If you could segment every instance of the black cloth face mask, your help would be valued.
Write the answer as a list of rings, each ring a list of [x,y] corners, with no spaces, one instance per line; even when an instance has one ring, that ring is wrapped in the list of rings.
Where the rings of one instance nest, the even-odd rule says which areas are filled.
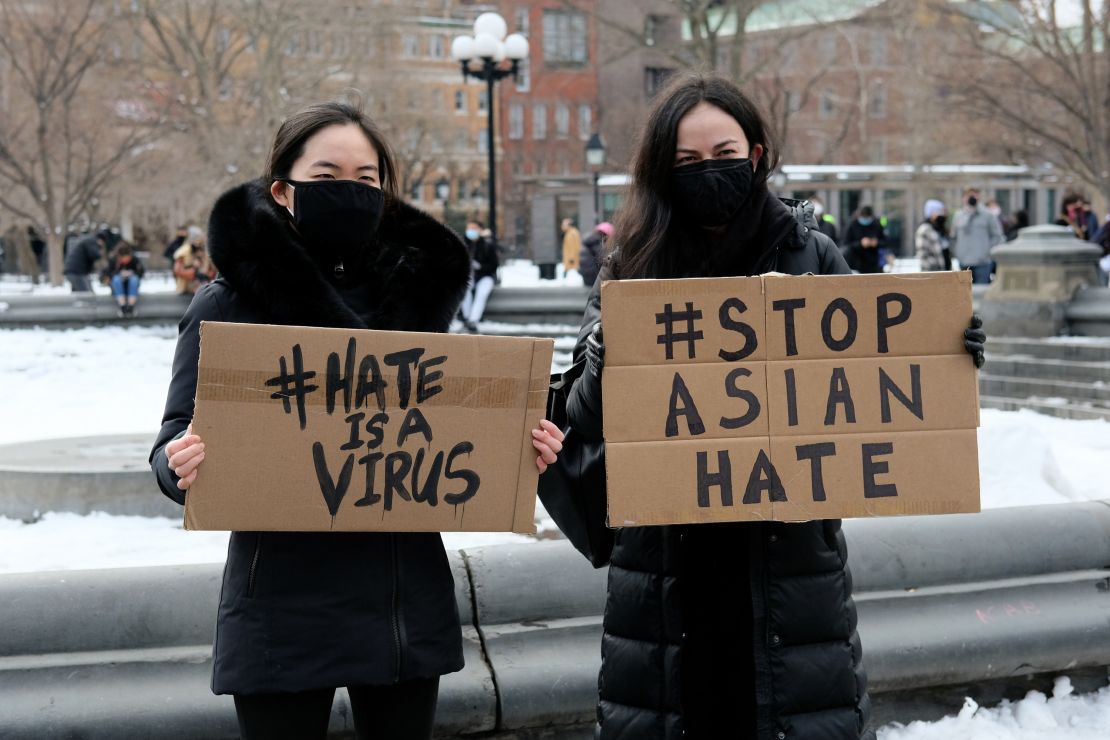
[[[384,195],[381,189],[362,182],[349,180],[326,180],[302,181],[280,179],[294,188],[292,221],[297,231],[309,246],[332,261],[340,262],[369,247],[378,229],[384,207]]]
[[[699,226],[715,227],[727,224],[747,201],[751,192],[754,173],[751,160],[747,158],[737,159],[707,160],[674,169],[672,184],[674,188],[676,210],[688,221]]]

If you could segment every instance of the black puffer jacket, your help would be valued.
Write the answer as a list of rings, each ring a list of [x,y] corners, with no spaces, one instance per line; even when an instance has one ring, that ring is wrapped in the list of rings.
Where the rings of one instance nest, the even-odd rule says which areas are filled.
[[[605,740],[676,740],[680,738],[752,738],[758,740],[854,740],[874,737],[866,728],[870,713],[845,544],[839,519],[798,523],[763,523],[627,528],[615,530],[610,553],[591,553],[594,562],[610,561],[599,686],[598,736]],[[789,200],[794,218],[749,272],[841,274],[850,272],[835,244],[817,230],[809,205]],[[588,438],[601,436],[599,389],[580,379],[572,389],[566,405],[571,424]],[[574,357],[583,353],[584,339],[600,316],[600,282],[616,277],[611,263],[606,265],[590,297]]]
[[[214,650],[213,692],[220,694],[287,692],[353,685],[378,685],[454,672],[463,666],[461,636],[452,576],[439,533],[234,533],[231,538],[221,593]],[[455,234],[416,209],[401,205],[383,215],[377,248],[359,264],[346,265],[343,280],[334,276],[334,266],[319,264],[288,227],[289,217],[274,204],[264,183],[255,181],[229,191],[216,202],[209,224],[209,246],[222,275],[197,293],[182,321],[162,427],[150,456],[161,491],[180,504],[185,500],[165,456],[166,443],[182,435],[193,415],[201,320],[440,332],[446,331],[468,281],[469,260],[465,247]]]

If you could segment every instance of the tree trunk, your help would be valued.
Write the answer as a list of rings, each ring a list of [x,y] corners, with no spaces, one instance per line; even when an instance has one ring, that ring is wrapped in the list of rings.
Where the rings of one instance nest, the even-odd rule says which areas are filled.
[[[47,230],[46,237],[48,260],[48,272],[51,286],[60,287],[63,283],[63,270],[64,256],[63,252],[64,240],[64,236],[55,233],[55,229],[51,228]]]

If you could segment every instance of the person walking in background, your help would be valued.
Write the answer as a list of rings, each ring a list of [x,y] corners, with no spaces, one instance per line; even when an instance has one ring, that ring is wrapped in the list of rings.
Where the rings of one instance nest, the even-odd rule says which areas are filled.
[[[163,254],[168,263],[172,265],[174,260],[174,256],[177,251],[186,240],[188,236],[188,230],[186,226],[179,226],[176,231],[173,238],[167,244]]]
[[[885,246],[886,238],[885,231],[880,221],[875,218],[871,205],[865,205],[860,208],[857,217],[848,225],[843,246],[848,264],[857,272],[866,274],[883,272],[883,266],[880,257],[880,248]]]
[[[562,247],[562,252],[564,275],[568,274],[573,270],[578,271],[580,263],[580,256],[582,245],[580,233],[570,218],[564,218],[561,223],[561,230],[563,234]]]
[[[915,253],[920,265],[921,271],[939,271],[951,269],[950,241],[947,229],[947,217],[946,208],[941,200],[931,199],[925,202],[923,212],[924,220],[918,227],[915,233]]]
[[[1013,213],[1008,226],[1005,230],[1004,237],[1007,242],[1015,240],[1018,236],[1020,230],[1030,225],[1028,213],[1023,209],[1019,209]]]
[[[173,257],[173,273],[176,280],[176,293],[193,295],[204,285],[216,278],[216,268],[208,256],[204,231],[195,225],[188,228],[186,241],[178,248]]]
[[[1061,209],[1059,218],[1053,223],[1057,225],[1066,226],[1072,229],[1077,238],[1086,241],[1094,241],[1095,234],[1099,231],[1097,220],[1082,195],[1073,192],[1066,195],[1061,202]]]
[[[814,212],[814,216],[817,222],[819,230],[831,239],[835,244],[839,244],[839,239],[838,230],[835,217],[831,214],[825,212],[824,205],[820,198],[814,196],[810,200],[813,206]]]
[[[105,229],[101,229],[95,233],[87,235],[75,241],[65,256],[63,271],[71,287],[72,292],[91,292],[92,288],[89,276],[94,270],[96,263],[104,257],[107,247],[111,240],[110,232]]]
[[[113,296],[116,300],[120,318],[131,318],[135,313],[140,284],[145,272],[144,265],[135,254],[131,245],[121,241],[109,258],[107,266],[102,273],[102,278],[110,285]]]
[[[602,222],[596,226],[594,231],[583,240],[579,268],[584,284],[588,287],[592,286],[596,280],[604,260],[606,242],[611,235],[613,230],[612,224],[608,222]]]
[[[465,241],[470,256],[471,276],[460,310],[465,328],[471,333],[478,333],[478,323],[482,317],[490,294],[495,286],[497,273],[500,263],[497,247],[490,238],[483,236],[482,223],[472,220],[467,225],[465,232]]]
[[[1004,240],[999,220],[980,203],[978,188],[967,188],[964,193],[963,206],[956,214],[954,228],[954,250],[962,268],[971,270],[973,283],[989,285],[994,269],[990,256],[990,249]]]

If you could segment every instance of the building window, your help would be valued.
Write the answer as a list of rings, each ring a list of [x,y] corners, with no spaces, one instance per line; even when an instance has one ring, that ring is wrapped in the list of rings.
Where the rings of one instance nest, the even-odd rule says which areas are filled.
[[[884,164],[886,161],[886,141],[882,139],[874,139],[869,142],[870,163],[877,164]]]
[[[887,114],[887,94],[884,86],[880,84],[872,87],[870,91],[869,110],[870,117],[878,119],[885,118]]]
[[[523,138],[524,134],[524,109],[522,104],[515,102],[509,104],[509,138],[513,140],[519,140]]]
[[[646,67],[644,70],[644,87],[645,93],[648,97],[652,97],[656,92],[664,86],[667,80],[674,70],[670,68]]]
[[[402,37],[402,56],[409,58],[416,58],[419,54],[419,50],[418,37],[413,34],[404,34]]]
[[[583,141],[588,140],[593,130],[592,115],[592,108],[587,104],[580,104],[578,110],[578,124],[579,136]]]
[[[533,117],[532,138],[538,140],[546,139],[547,132],[547,106],[541,103],[533,105]]]
[[[824,65],[832,65],[836,60],[838,52],[838,40],[834,32],[830,32],[822,38],[820,44],[820,56],[821,60]]]
[[[870,49],[872,65],[878,67],[887,65],[887,36],[881,32],[874,32],[871,36],[871,42]]]
[[[826,119],[832,117],[835,112],[835,105],[833,95],[830,91],[823,91],[821,94],[819,104],[819,118]]]
[[[786,95],[786,108],[788,113],[796,113],[800,111],[802,107],[802,101],[800,93],[793,91],[788,91]]]
[[[587,45],[587,32],[586,15],[580,12],[556,10],[544,10],[543,23],[543,38],[542,42],[545,63],[556,64],[584,64],[588,62]]]
[[[444,44],[444,37],[438,34],[434,34],[428,37],[428,56],[434,59],[441,59],[445,57]]]
[[[488,106],[488,90],[483,89],[479,91],[478,98],[478,112],[483,114],[487,112]]]
[[[544,156],[541,155],[536,158],[535,163],[535,167],[534,174],[541,175],[546,174],[546,161]]]
[[[488,131],[486,128],[482,128],[477,135],[477,148],[478,152],[483,154],[488,153]]]
[[[456,114],[467,114],[467,107],[466,94],[464,90],[456,90],[454,97],[454,106]]]
[[[530,92],[530,66],[528,58],[519,61],[517,77],[515,83],[515,87],[518,92]]]
[[[529,32],[529,20],[530,16],[528,7],[520,7],[515,9],[514,15],[516,26],[516,32],[526,36]]]
[[[564,103],[557,103],[555,111],[556,133],[557,138],[562,139],[566,139],[569,134],[570,111],[568,106]]]
[[[422,183],[416,183],[412,185],[411,194],[411,198],[413,201],[420,202],[422,199]]]
[[[349,56],[350,52],[350,35],[346,33],[334,33],[332,39],[332,56],[335,58],[345,58]]]

